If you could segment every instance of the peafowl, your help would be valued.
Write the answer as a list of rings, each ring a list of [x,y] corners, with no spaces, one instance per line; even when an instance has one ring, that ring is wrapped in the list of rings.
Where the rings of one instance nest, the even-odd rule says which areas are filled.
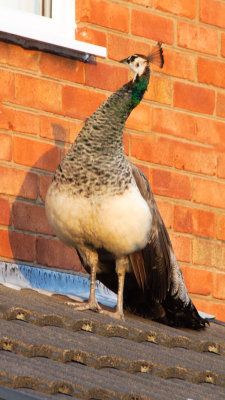
[[[164,62],[162,45],[158,42],[158,49],[147,57],[139,54],[135,54],[120,61],[133,71],[135,77],[110,96],[88,119],[67,154],[58,167],[48,191],[46,199],[46,212],[50,223],[57,236],[66,244],[75,248],[85,269],[90,273],[90,295],[87,303],[74,306],[79,310],[94,310],[124,320],[123,308],[138,315],[153,319],[169,325],[187,327],[195,329],[203,328],[208,322],[200,316],[189,296],[166,229],[157,207],[148,181],[141,170],[126,158],[123,147],[123,132],[125,123],[132,110],[140,103],[148,86],[150,75],[149,63],[158,61],[161,68]],[[101,308],[95,297],[95,283],[96,277],[118,295],[115,313]]]

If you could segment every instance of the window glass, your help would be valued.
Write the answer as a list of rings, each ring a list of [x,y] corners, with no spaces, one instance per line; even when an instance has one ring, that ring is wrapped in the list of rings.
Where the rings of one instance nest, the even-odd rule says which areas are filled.
[[[15,9],[20,10],[38,15],[42,16],[51,17],[52,13],[52,1],[50,0],[0,0],[0,7],[14,8]]]

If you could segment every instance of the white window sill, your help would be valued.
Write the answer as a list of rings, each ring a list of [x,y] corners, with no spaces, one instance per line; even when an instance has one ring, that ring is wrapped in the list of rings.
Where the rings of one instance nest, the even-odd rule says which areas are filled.
[[[11,9],[1,8],[0,13],[0,39],[6,41],[20,45],[23,47],[52,52],[54,53],[72,58],[77,58],[87,62],[92,55],[97,56],[106,57],[106,48],[99,46],[75,40],[75,22],[73,27],[66,25],[66,22],[63,26],[59,21],[45,17],[41,17],[37,15]]]

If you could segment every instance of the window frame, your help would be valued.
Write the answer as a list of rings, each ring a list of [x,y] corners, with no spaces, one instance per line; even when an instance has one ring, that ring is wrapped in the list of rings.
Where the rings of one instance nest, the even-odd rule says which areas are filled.
[[[75,0],[67,0],[64,2],[61,0],[52,0],[52,18],[50,18],[18,10],[12,8],[0,7],[0,39],[10,42],[14,42],[28,48],[36,48],[45,51],[49,51],[57,54],[57,48],[60,54],[60,48],[64,54],[68,53],[69,58],[76,58],[76,53],[87,53],[81,57],[84,61],[88,61],[90,55],[106,57],[106,48],[88,43],[75,40],[75,30],[76,26],[75,19]],[[20,43],[23,43],[23,38],[25,42],[24,46]],[[73,57],[73,50],[75,57]],[[31,41],[31,45],[29,46],[30,41]],[[40,49],[40,43],[42,44]]]

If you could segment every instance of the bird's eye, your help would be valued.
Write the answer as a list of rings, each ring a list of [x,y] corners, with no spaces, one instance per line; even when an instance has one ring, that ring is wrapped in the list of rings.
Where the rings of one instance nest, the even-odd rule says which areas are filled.
[[[139,67],[139,63],[138,64],[137,62],[136,67]]]

